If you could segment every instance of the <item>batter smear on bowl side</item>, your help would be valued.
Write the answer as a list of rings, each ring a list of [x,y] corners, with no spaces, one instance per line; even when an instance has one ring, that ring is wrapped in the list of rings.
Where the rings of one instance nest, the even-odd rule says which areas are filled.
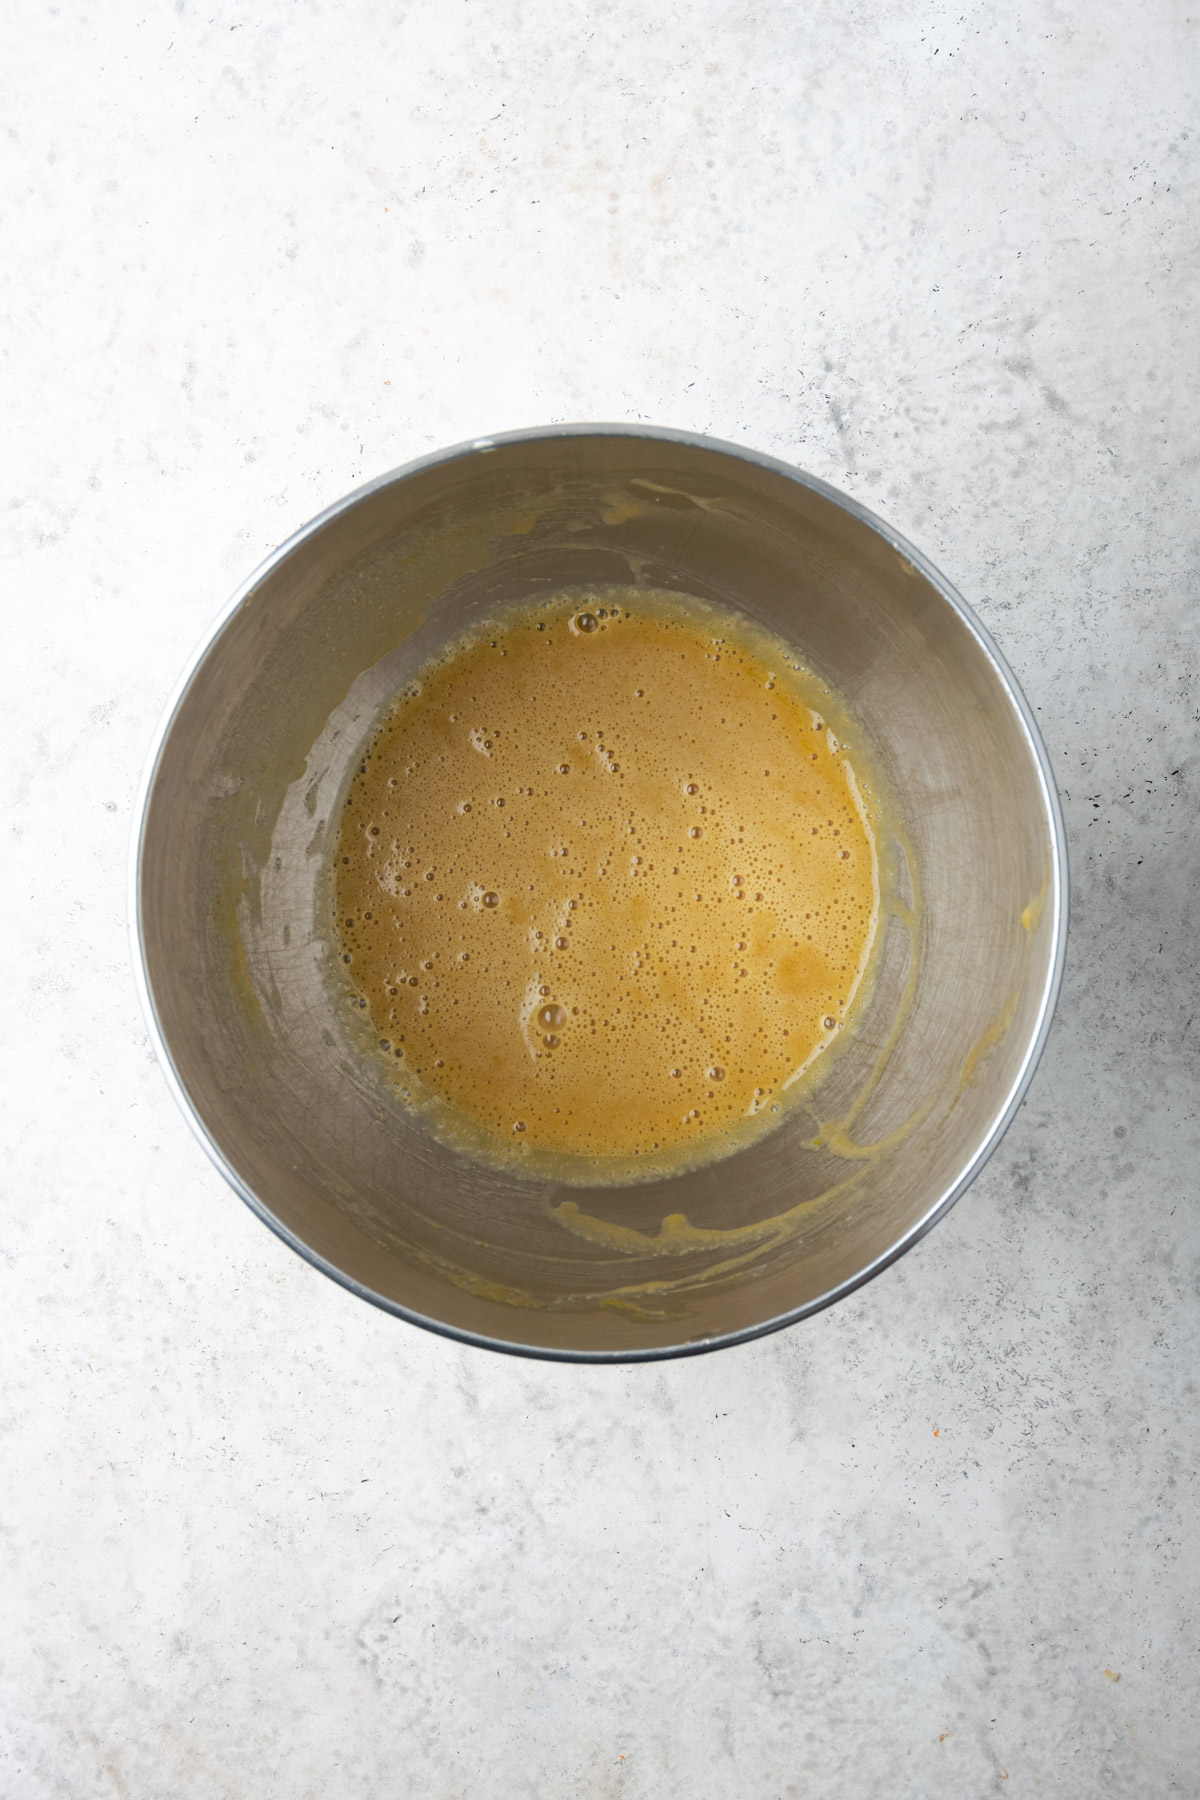
[[[813,1080],[823,1053],[849,1028],[871,958],[879,910],[877,799],[830,726],[831,696],[788,648],[728,610],[677,594],[631,587],[568,592],[504,613],[436,658],[391,704],[354,770],[335,845],[332,890],[337,948],[353,1011],[397,1090],[473,1154],[567,1177],[574,1158],[590,1180],[668,1173],[723,1155],[762,1134]]]

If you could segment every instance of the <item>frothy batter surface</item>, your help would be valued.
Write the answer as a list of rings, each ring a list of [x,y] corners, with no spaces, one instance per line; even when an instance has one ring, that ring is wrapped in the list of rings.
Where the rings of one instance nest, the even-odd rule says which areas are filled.
[[[536,1164],[538,1153],[678,1167],[718,1155],[765,1128],[841,1029],[867,965],[879,904],[871,818],[846,755],[823,716],[824,689],[783,647],[743,629],[721,608],[633,588],[560,596],[507,617],[448,651],[397,699],[374,736],[349,789],[334,859],[336,928],[346,973],[398,1084],[414,1102],[433,1101],[443,1127],[457,1117],[500,1158]]]

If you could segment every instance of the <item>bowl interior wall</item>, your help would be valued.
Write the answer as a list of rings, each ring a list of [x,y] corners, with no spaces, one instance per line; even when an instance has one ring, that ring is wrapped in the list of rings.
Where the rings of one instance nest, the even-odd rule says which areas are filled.
[[[152,781],[139,868],[142,944],[151,996],[176,1072],[213,1143],[264,1212],[317,1257],[383,1299],[458,1331],[564,1353],[636,1353],[743,1331],[811,1303],[887,1255],[967,1167],[1003,1110],[1036,1028],[1054,955],[1054,828],[1034,749],[1005,683],[973,631],[932,582],[878,532],[824,495],[770,468],[697,444],[598,434],[517,442],[442,462],[378,488],[302,538],[247,595],[212,642],[178,708]],[[846,698],[903,818],[921,899],[913,1003],[874,1090],[839,1146],[811,1149],[816,1123],[844,1115],[884,1047],[914,949],[906,923],[891,921],[886,963],[858,1034],[812,1102],[758,1144],[725,1161],[671,1180],[617,1189],[556,1188],[475,1166],[434,1141],[350,1048],[330,997],[321,879],[348,778],[381,705],[436,647],[500,602],[569,585],[614,581],[677,588],[737,605],[788,641]],[[664,1247],[661,1220],[678,1212],[716,1236],[689,1251]],[[563,1200],[601,1228],[564,1229]]]

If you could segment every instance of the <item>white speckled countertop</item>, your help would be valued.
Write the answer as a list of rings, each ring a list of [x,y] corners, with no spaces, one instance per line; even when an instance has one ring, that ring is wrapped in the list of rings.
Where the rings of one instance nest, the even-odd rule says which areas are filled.
[[[1182,3],[883,4],[651,6],[647,0],[323,0],[95,5],[14,0],[4,21],[4,622],[0,710],[4,765],[0,1501],[0,1796],[16,1800],[947,1800],[1196,1794],[1198,1274],[1196,690],[1198,25]],[[715,433],[794,460],[878,510],[933,557],[978,609],[1027,687],[1060,777],[1074,860],[1073,946],[1058,1025],[1027,1104],[994,1161],[947,1221],[893,1270],[819,1319],[754,1346],[668,1366],[602,1369],[521,1364],[439,1341],[371,1310],[310,1269],[252,1219],[197,1148],[149,1053],[129,973],[123,892],[132,792],[173,678],[231,588],[281,537],[359,481],[426,449],[504,427],[584,418],[644,420]]]

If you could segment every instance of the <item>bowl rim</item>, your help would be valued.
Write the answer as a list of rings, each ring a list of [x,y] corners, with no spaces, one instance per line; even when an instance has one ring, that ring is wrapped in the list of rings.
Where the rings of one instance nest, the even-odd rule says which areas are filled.
[[[869,509],[829,483],[777,457],[711,436],[668,427],[586,421],[528,428],[472,438],[405,462],[350,491],[292,533],[239,585],[203,635],[173,687],[151,741],[135,798],[128,868],[128,917],[134,978],[151,1045],[172,1092],[196,1138],[222,1176],[256,1216],[305,1261],[357,1297],[390,1314],[444,1338],[490,1350],[543,1361],[600,1364],[651,1362],[700,1354],[756,1340],[819,1313],[871,1281],[918,1243],[961,1197],[994,1153],[1025,1097],[1047,1041],[1063,979],[1067,937],[1069,874],[1065,827],[1051,763],[1031,709],[1014,674],[993,639],[956,587],[908,540]],[[588,437],[617,437],[680,444],[732,458],[771,471],[824,498],[864,524],[921,573],[957,615],[977,643],[1005,691],[1025,734],[1050,825],[1052,950],[1034,1024],[1022,1061],[989,1127],[966,1166],[892,1245],[852,1276],[810,1300],[748,1327],[666,1345],[627,1350],[576,1350],[500,1339],[452,1325],[391,1300],[339,1269],[287,1227],[247,1183],[215,1144],[177,1069],[152,996],[143,932],[142,881],[146,823],[160,763],[174,724],[197,672],[226,625],[272,570],[332,520],[374,494],[426,470],[511,445]]]

